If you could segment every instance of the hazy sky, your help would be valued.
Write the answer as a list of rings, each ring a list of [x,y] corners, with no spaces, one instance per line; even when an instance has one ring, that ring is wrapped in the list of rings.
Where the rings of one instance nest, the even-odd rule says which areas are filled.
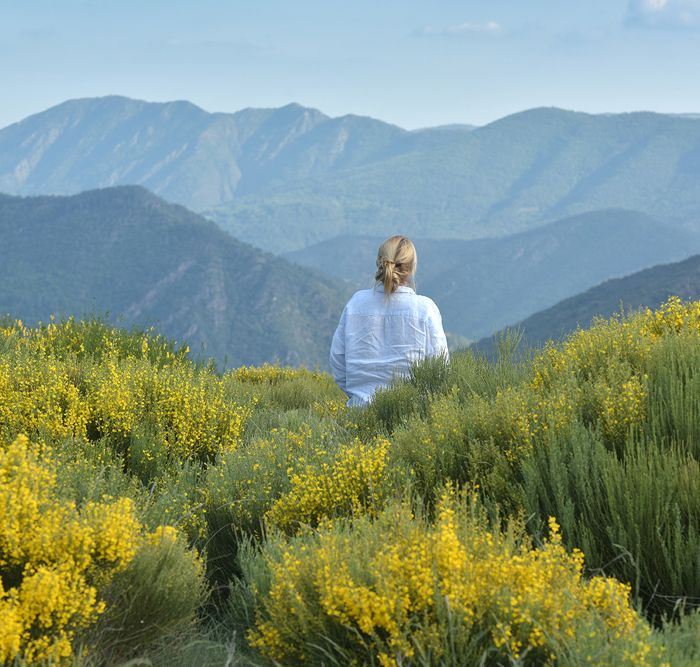
[[[0,127],[70,98],[118,94],[154,101],[187,99],[210,111],[232,111],[249,106],[280,106],[293,101],[336,115],[351,113],[371,115],[409,128],[449,123],[484,123],[525,108],[551,106],[594,112],[648,109],[665,112],[700,112],[700,0],[188,0],[0,0]]]

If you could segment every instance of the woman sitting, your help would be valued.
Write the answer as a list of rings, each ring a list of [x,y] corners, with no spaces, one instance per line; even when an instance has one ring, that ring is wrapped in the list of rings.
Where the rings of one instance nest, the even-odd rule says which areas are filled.
[[[448,357],[447,344],[438,307],[430,298],[415,294],[414,283],[417,260],[414,244],[406,236],[396,235],[384,241],[378,251],[374,288],[357,291],[345,306],[333,338],[330,353],[330,363],[334,379],[348,397],[348,406],[361,405],[370,401],[377,389],[387,386],[394,377],[407,375],[412,364],[425,358],[439,356]]]

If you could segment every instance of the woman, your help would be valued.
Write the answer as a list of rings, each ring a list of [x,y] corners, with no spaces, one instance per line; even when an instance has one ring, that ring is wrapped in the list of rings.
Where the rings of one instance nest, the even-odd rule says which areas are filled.
[[[375,288],[357,291],[344,308],[331,345],[330,362],[335,380],[348,397],[348,406],[365,404],[371,400],[376,390],[389,384],[393,377],[408,374],[411,364],[426,357],[441,356],[448,357],[447,345],[439,310],[430,298],[418,295],[412,287],[417,261],[415,246],[406,236],[396,235],[384,241],[378,250]]]

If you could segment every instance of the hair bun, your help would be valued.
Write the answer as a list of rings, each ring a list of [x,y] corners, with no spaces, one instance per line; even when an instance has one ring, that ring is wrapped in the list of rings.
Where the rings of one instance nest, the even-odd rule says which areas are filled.
[[[407,237],[396,235],[385,240],[380,247],[377,254],[375,280],[383,284],[386,296],[392,293],[402,284],[406,284],[411,280],[416,268],[416,254],[414,245]]]

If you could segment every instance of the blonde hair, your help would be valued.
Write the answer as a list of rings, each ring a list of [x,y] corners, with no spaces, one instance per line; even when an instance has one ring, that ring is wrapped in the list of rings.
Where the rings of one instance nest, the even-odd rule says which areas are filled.
[[[383,283],[385,296],[395,292],[398,287],[411,281],[416,270],[417,264],[417,257],[415,247],[411,240],[402,235],[395,235],[385,240],[379,248],[376,261],[377,269],[375,276],[375,281]]]

